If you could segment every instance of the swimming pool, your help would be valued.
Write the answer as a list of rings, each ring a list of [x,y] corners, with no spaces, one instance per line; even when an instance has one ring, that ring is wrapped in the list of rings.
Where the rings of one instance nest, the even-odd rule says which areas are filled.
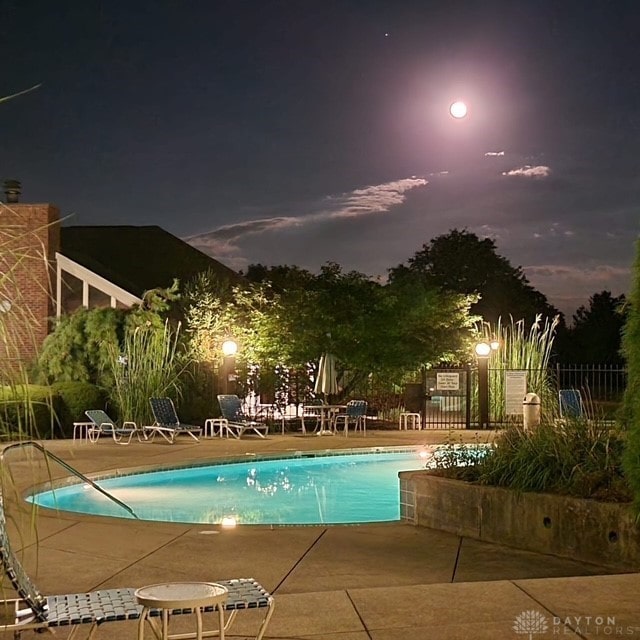
[[[224,518],[234,518],[238,524],[338,524],[389,521],[399,520],[398,471],[424,468],[429,452],[428,448],[400,448],[313,452],[299,452],[285,457],[244,459],[184,468],[174,468],[98,479],[97,483],[113,496],[131,507],[139,519],[191,523],[221,524]],[[103,516],[132,517],[123,509],[87,484],[79,483],[54,488],[31,496],[29,500],[43,507]]]

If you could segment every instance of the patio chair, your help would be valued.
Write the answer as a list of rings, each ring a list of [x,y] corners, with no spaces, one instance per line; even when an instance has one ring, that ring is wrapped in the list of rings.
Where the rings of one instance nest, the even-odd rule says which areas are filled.
[[[344,422],[344,435],[348,437],[348,431],[350,423],[354,425],[354,432],[361,428],[363,432],[363,436],[366,436],[366,419],[367,401],[363,400],[352,400],[347,403],[345,412],[337,414],[334,419],[335,429],[337,430],[339,423]]]
[[[559,410],[561,419],[571,418],[576,419],[586,419],[587,417],[580,390],[574,389],[560,389],[558,393],[559,397]]]
[[[153,425],[144,427],[145,435],[153,439],[156,434],[160,435],[164,439],[172,445],[179,434],[186,434],[198,442],[202,431],[202,427],[183,423],[179,420],[173,401],[167,397],[151,397],[150,403],[155,422]]]
[[[322,427],[323,411],[320,407],[324,404],[321,399],[311,399],[310,401],[304,404],[301,416],[302,426],[302,432],[305,436],[307,432],[307,427],[313,425],[312,433],[317,433]]]
[[[86,410],[85,414],[91,422],[91,426],[88,427],[87,436],[90,442],[96,443],[101,435],[110,435],[117,444],[124,445],[130,444],[133,436],[137,435],[140,441],[143,432],[137,428],[136,423],[131,421],[125,421],[120,428],[103,410]]]
[[[99,625],[108,622],[140,619],[142,607],[135,598],[135,588],[114,588],[82,593],[46,596],[41,594],[12,550],[6,528],[6,520],[3,505],[0,498],[0,558],[3,570],[17,594],[18,598],[6,598],[6,587],[0,599],[0,608],[3,612],[0,624],[0,632],[13,632],[14,639],[19,640],[23,631],[51,631],[59,627],[69,627],[69,637],[73,636],[79,625],[84,624],[90,625],[87,640],[91,639]],[[225,622],[225,632],[233,622],[238,611],[261,608],[267,609],[255,639],[261,640],[272,615],[274,606],[273,598],[253,577],[229,580],[215,581],[228,589],[228,598],[223,608],[229,613]],[[191,609],[178,608],[171,611],[171,615],[191,613]],[[161,609],[151,609],[150,616],[157,617],[162,615]],[[180,638],[195,638],[195,634],[184,634]],[[205,631],[203,635],[209,637],[216,632]],[[204,611],[213,611],[214,607],[206,607]]]
[[[241,400],[237,395],[229,394],[221,394],[217,396],[222,415],[227,421],[226,430],[227,434],[239,439],[247,432],[252,432],[262,438],[265,438],[268,433],[269,428],[268,424],[253,420],[244,413]]]

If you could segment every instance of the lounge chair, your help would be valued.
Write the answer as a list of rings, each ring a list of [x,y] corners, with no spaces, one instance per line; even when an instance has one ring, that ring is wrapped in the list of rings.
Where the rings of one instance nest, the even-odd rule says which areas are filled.
[[[350,423],[354,425],[354,432],[361,428],[365,437],[366,435],[366,417],[367,401],[361,400],[352,400],[347,403],[345,412],[337,414],[334,419],[335,429],[337,429],[341,421],[344,423],[344,435],[348,437],[348,431]]]
[[[242,409],[242,404],[240,399],[237,395],[227,394],[217,395],[222,417],[227,420],[226,433],[238,439],[248,432],[252,432],[262,438],[265,438],[268,433],[269,428],[268,424],[256,421],[249,418]]]
[[[574,389],[560,389],[558,393],[559,397],[559,406],[560,418],[564,419],[568,418],[573,419],[586,419],[587,417],[580,390]]]
[[[117,444],[126,445],[130,443],[133,436],[137,435],[140,441],[143,432],[137,428],[136,423],[131,421],[125,421],[120,428],[103,410],[88,410],[84,412],[91,422],[91,426],[87,428],[87,436],[90,442],[96,443],[101,435],[110,435]]]
[[[202,427],[183,423],[179,420],[173,401],[167,397],[155,397],[150,399],[150,403],[155,422],[153,425],[144,427],[145,435],[147,435],[152,439],[157,434],[173,445],[177,436],[181,434],[186,434],[198,442],[199,440],[198,436],[202,435]]]
[[[51,631],[58,627],[70,627],[69,638],[73,635],[79,624],[90,624],[87,639],[91,639],[99,625],[108,622],[139,619],[142,613],[142,607],[135,598],[135,588],[125,588],[107,589],[83,593],[45,596],[41,594],[12,550],[6,528],[6,520],[2,503],[0,498],[0,559],[4,572],[17,592],[18,598],[0,598],[0,609],[3,613],[0,632],[13,632],[13,637],[19,640],[23,631]],[[238,611],[246,609],[267,608],[255,640],[260,640],[263,636],[272,614],[274,605],[273,598],[258,582],[251,578],[215,581],[228,589],[228,598],[223,608],[229,613],[225,623],[225,631],[232,624]],[[189,613],[193,610],[179,608],[171,611],[171,615]],[[149,616],[158,617],[162,612],[158,609],[152,609]],[[217,632],[213,631],[205,631],[202,636],[209,637]],[[195,638],[195,634],[184,634],[179,638]],[[206,607],[204,611],[213,611],[214,607]],[[5,622],[11,615],[13,622]],[[8,585],[2,589],[4,595]],[[152,627],[157,631],[157,624]]]

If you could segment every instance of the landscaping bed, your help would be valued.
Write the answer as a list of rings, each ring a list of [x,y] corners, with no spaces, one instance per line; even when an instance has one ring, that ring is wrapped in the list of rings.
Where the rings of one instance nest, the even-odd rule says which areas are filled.
[[[479,540],[629,571],[640,569],[640,535],[630,503],[612,503],[555,494],[516,491],[502,487],[488,486],[439,476],[427,470],[400,472],[401,519],[416,525],[436,529]]]

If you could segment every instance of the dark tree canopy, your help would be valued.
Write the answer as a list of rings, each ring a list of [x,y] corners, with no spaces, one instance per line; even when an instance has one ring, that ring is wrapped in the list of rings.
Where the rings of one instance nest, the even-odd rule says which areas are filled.
[[[245,276],[248,281],[255,283],[268,283],[273,287],[274,291],[281,292],[288,289],[305,287],[315,278],[310,272],[300,267],[287,265],[280,265],[268,267],[261,264],[250,264],[247,268]]]
[[[391,281],[415,277],[422,279],[428,287],[436,287],[441,290],[466,294],[479,294],[480,298],[471,308],[472,312],[481,316],[488,322],[496,322],[499,317],[506,318],[510,316],[517,320],[523,319],[527,322],[532,322],[537,314],[552,317],[559,313],[547,300],[545,296],[530,285],[520,266],[514,268],[507,259],[497,253],[495,242],[490,238],[482,239],[468,231],[454,229],[447,234],[434,238],[404,264],[390,270]]]
[[[573,317],[573,324],[563,335],[558,344],[559,357],[563,362],[580,363],[620,364],[624,361],[621,352],[621,338],[626,315],[626,299],[624,295],[615,297],[608,291],[603,291],[590,297],[588,306],[579,307]]]
[[[250,343],[255,346],[252,356],[254,362],[274,365],[280,363],[298,367],[317,360],[322,353],[329,351],[336,355],[340,367],[349,372],[354,385],[371,374],[388,380],[399,379],[408,372],[413,372],[421,366],[446,360],[452,362],[465,361],[470,356],[475,316],[469,315],[469,306],[475,297],[429,287],[420,279],[408,279],[384,285],[356,271],[344,272],[336,263],[326,263],[317,275],[297,267],[252,265],[245,276],[269,292],[269,303],[260,312],[242,313],[250,319]],[[242,305],[236,303],[237,311],[242,311]]]

